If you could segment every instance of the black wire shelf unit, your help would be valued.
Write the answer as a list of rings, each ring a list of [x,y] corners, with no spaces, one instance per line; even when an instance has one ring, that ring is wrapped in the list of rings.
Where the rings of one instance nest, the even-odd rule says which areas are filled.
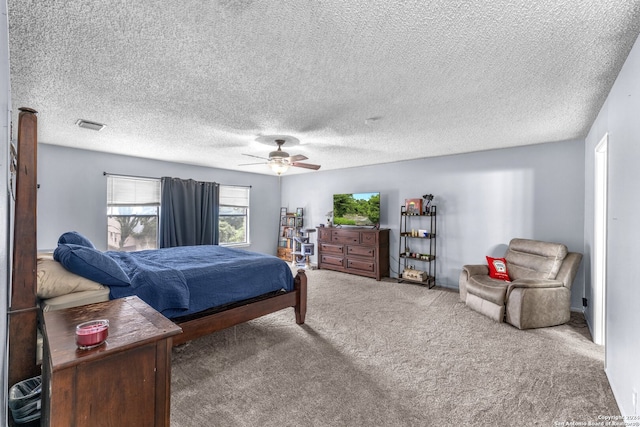
[[[400,219],[400,229],[398,267],[398,283],[404,282],[417,284],[433,288],[436,283],[436,246],[437,206],[430,206],[428,212],[418,214],[407,212],[406,207],[402,205]]]

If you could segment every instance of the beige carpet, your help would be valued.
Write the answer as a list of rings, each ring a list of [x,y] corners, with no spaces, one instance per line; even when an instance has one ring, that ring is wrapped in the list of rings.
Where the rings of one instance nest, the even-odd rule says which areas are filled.
[[[498,324],[467,308],[453,291],[370,279],[323,270],[309,272],[309,308],[306,325],[295,325],[293,309],[288,309],[191,342],[173,351],[171,408],[172,426],[525,426],[533,425],[552,426],[570,422],[597,422],[601,416],[620,414],[603,370],[604,349],[592,343],[581,316],[576,316],[569,324],[551,328],[521,331],[507,324]]]

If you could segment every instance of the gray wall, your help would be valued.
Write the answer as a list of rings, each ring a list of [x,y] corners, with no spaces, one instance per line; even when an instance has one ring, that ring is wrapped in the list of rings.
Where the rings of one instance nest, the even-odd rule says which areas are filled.
[[[6,392],[8,388],[7,379],[7,318],[9,273],[10,269],[9,252],[10,240],[8,236],[9,222],[9,195],[5,191],[0,202],[0,243],[0,267],[0,324],[0,353],[2,361],[0,368],[1,377],[0,386],[0,422],[5,426],[7,418],[7,399]],[[0,154],[0,187],[4,189],[8,188],[8,181],[9,169],[8,165],[9,155],[8,145],[9,135],[9,107],[10,103],[9,74],[8,32],[7,19],[7,5],[5,1],[0,1],[0,51]]]
[[[606,132],[609,136],[608,151],[608,241],[606,289],[606,327],[605,331],[606,371],[616,399],[623,415],[634,415],[631,396],[633,391],[640,393],[640,313],[640,290],[637,265],[640,258],[640,246],[636,226],[640,205],[639,191],[640,185],[640,174],[638,167],[640,156],[640,77],[640,40],[636,42],[586,140],[585,157],[586,196],[585,201],[585,252],[590,256],[593,245],[593,217],[592,213],[594,185],[594,148]],[[586,314],[588,322],[593,325],[594,313],[587,309]],[[592,295],[594,291],[589,280],[586,295]],[[640,401],[634,413],[640,415]]]
[[[305,208],[305,221],[315,225],[326,222],[325,214],[332,209],[332,194],[366,191],[381,191],[381,226],[391,229],[392,276],[397,277],[398,234],[400,217],[400,208],[406,198],[416,198],[428,193],[435,194],[434,203],[438,209],[437,284],[457,289],[459,272],[463,264],[486,264],[485,255],[502,256],[510,239],[514,237],[530,238],[564,243],[573,251],[583,252],[584,210],[584,142],[576,140],[394,163],[368,167],[285,176],[282,180],[282,205]],[[584,275],[581,268],[572,290],[572,309],[582,310],[581,300],[584,284]]]
[[[106,196],[106,178],[102,172],[127,175],[154,177],[168,176],[205,181],[214,181],[222,184],[252,186],[250,194],[252,207],[250,214],[251,250],[275,255],[278,230],[279,212],[279,182],[277,177],[201,167],[115,155],[43,144],[38,145],[38,179],[40,186],[38,193],[38,248],[42,251],[55,248],[59,236],[66,231],[74,230],[83,233],[101,250],[106,250],[107,242]]]

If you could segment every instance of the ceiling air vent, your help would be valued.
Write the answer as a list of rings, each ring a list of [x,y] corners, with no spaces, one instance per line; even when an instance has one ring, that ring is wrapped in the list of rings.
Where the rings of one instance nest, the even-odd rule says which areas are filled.
[[[101,131],[106,125],[99,123],[81,119],[79,119],[76,123],[76,125],[82,128],[88,129],[96,131]]]

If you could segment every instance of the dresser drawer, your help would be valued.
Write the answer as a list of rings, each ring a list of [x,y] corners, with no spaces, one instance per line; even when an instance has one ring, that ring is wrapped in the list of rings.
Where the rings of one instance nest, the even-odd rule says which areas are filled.
[[[332,243],[338,243],[347,244],[354,243],[356,244],[360,243],[360,231],[338,230],[334,230],[332,234]]]
[[[348,245],[346,251],[348,256],[349,255],[355,255],[369,257],[374,257],[375,255],[375,247],[363,246],[354,246]]]
[[[347,269],[352,270],[357,270],[371,273],[375,272],[375,264],[373,261],[369,261],[356,259],[347,259]]]
[[[327,265],[341,267],[343,266],[343,258],[341,257],[329,255],[324,255],[324,253],[321,257],[321,261],[320,261],[322,265]]]
[[[330,228],[320,227],[317,228],[318,232],[318,240],[321,241],[331,241],[332,231]]]
[[[360,233],[360,243],[362,244],[371,245],[375,245],[379,242],[377,238],[378,234],[377,232],[367,232],[365,231]]]
[[[343,255],[344,253],[344,247],[343,245],[339,245],[326,243],[320,243],[320,247],[319,248],[320,252],[324,253],[337,254]]]

